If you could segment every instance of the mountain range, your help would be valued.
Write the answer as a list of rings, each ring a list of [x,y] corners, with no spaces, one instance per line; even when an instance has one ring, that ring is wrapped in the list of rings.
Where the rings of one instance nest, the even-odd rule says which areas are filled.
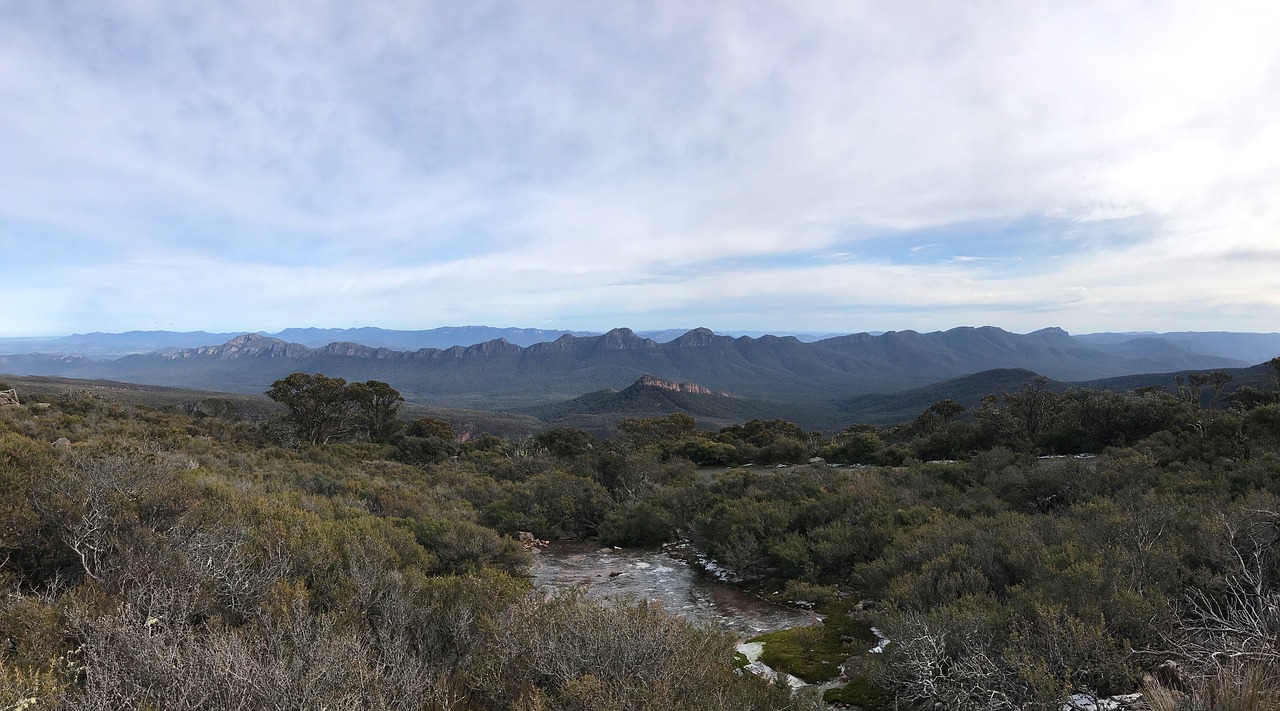
[[[376,348],[411,350],[471,345],[499,339],[524,347],[554,340],[565,334],[581,337],[598,336],[600,332],[478,326],[450,326],[424,330],[397,330],[372,327],[348,328],[290,328],[274,333],[256,332],[256,334],[316,348],[337,342],[352,342]],[[96,359],[113,359],[129,355],[221,344],[246,332],[214,333],[202,331],[182,332],[155,330],[118,333],[95,332],[57,337],[0,337],[0,353],[75,355]],[[664,329],[637,332],[639,336],[663,343],[685,334],[689,329]],[[789,332],[776,335],[791,335],[805,343],[841,334],[816,334]],[[730,331],[726,335],[759,337],[767,334],[753,331]]]
[[[554,339],[523,346],[501,337],[465,346],[405,350],[348,341],[331,342],[318,347],[257,334],[240,334],[216,345],[164,349],[106,360],[56,353],[0,356],[0,373],[92,378],[241,393],[262,393],[276,380],[296,371],[318,372],[353,380],[383,380],[402,392],[409,402],[424,406],[535,414],[545,420],[565,420],[576,407],[579,417],[624,410],[654,412],[637,406],[636,393],[622,394],[645,376],[676,383],[694,383],[714,393],[726,393],[705,416],[716,419],[772,415],[827,428],[859,413],[879,413],[877,419],[895,416],[902,406],[872,405],[877,397],[904,403],[912,398],[876,394],[935,391],[938,383],[997,369],[1020,370],[1062,381],[1086,381],[1154,373],[1241,367],[1248,361],[1200,351],[1195,338],[1167,339],[1155,334],[1073,336],[1056,327],[1019,335],[993,327],[967,327],[928,333],[909,331],[853,334],[805,342],[794,336],[731,337],[698,327],[663,343],[621,327],[593,337],[562,333]],[[1261,349],[1272,334],[1228,334],[1236,341]],[[289,331],[313,343],[333,333],[320,328]],[[156,336],[137,333],[115,335],[138,344]],[[493,329],[521,338],[532,337],[529,329]],[[707,393],[667,391],[684,397],[707,397]]]
[[[1184,352],[1224,357],[1255,364],[1280,355],[1280,333],[1198,332],[1169,332],[1165,333],[1139,332],[1135,333],[1098,333],[1075,336],[1078,341],[1111,352],[1125,354],[1150,353],[1173,347]]]

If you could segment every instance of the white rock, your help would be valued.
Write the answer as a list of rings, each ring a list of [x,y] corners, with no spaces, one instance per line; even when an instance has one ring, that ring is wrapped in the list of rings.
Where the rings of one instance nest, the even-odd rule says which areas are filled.
[[[1136,693],[1126,695],[1104,698],[1099,698],[1090,694],[1073,694],[1067,703],[1062,706],[1062,711],[1123,711],[1130,708],[1133,703],[1141,699],[1141,694]]]

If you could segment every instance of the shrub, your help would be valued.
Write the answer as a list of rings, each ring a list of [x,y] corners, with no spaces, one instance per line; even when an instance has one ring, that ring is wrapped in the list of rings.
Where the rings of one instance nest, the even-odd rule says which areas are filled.
[[[606,545],[631,546],[655,546],[674,539],[674,526],[671,513],[653,501],[633,501],[619,506],[606,515],[600,527],[599,540]]]
[[[834,586],[821,585],[795,580],[788,580],[785,586],[784,593],[785,599],[793,604],[807,603],[809,606],[822,608],[838,600],[838,594]]]

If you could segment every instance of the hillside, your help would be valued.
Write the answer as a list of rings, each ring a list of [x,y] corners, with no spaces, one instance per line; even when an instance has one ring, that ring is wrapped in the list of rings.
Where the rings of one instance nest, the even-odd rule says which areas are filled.
[[[258,421],[283,414],[284,408],[262,394],[237,393],[148,385],[108,380],[90,380],[45,376],[22,376],[4,375],[0,382],[16,389],[23,403],[32,399],[43,401],[86,395],[94,399],[103,399],[134,406],[171,410],[193,414],[197,413],[230,415],[250,421]],[[448,408],[408,403],[401,410],[401,417],[409,422],[425,416],[450,421],[459,437],[466,437],[486,433],[504,437],[518,438],[545,429],[548,425],[531,415],[495,411]]]
[[[618,422],[625,418],[660,416],[680,412],[694,417],[702,429],[716,429],[753,419],[784,419],[800,423],[809,428],[832,429],[841,426],[840,415],[833,410],[822,407],[735,396],[727,393],[716,393],[705,387],[690,383],[677,383],[646,375],[622,390],[605,389],[568,400],[522,409],[518,412],[536,417],[548,427],[576,427],[601,437],[611,436]]]
[[[838,403],[835,408],[844,420],[883,425],[906,421],[914,417],[931,404],[944,399],[954,400],[968,408],[975,408],[984,396],[1004,392],[1017,392],[1041,377],[1037,373],[1023,369],[993,369],[908,390],[860,395]],[[1109,378],[1066,382],[1047,378],[1045,386],[1048,390],[1060,393],[1072,388],[1088,388],[1125,393],[1140,388],[1155,388],[1176,393],[1176,378],[1204,372],[1198,368],[1175,372],[1145,373]],[[1267,366],[1259,364],[1243,368],[1217,368],[1232,377],[1223,389],[1222,396],[1229,395],[1244,386],[1266,391],[1273,388]]]
[[[1042,376],[1026,369],[995,369],[932,384],[923,387],[891,393],[877,393],[858,396],[838,404],[836,408],[846,421],[885,425],[911,420],[932,404],[945,399],[950,399],[970,409],[977,407],[984,396],[1005,392],[1017,392]],[[1054,392],[1063,392],[1075,384],[1047,379],[1046,386]]]
[[[5,375],[0,378],[3,383],[16,389],[24,402],[30,399],[45,400],[79,394],[135,406],[175,409],[191,413],[207,411],[215,407],[230,407],[223,412],[233,412],[239,417],[249,420],[260,420],[270,415],[283,412],[283,408],[261,394],[236,394],[223,392],[148,385],[108,380],[88,380],[43,376],[21,376]]]
[[[1159,373],[1137,374],[1073,383],[1079,387],[1089,387],[1124,392],[1140,388],[1154,387],[1170,391],[1176,390],[1175,378],[1180,377],[1184,378],[1192,373],[1204,371],[1194,370],[1185,370],[1171,373]],[[1272,386],[1271,378],[1266,364],[1258,364],[1240,368],[1218,368],[1232,377],[1223,389],[1223,394],[1229,394],[1242,387],[1250,387],[1261,390],[1270,390]]]

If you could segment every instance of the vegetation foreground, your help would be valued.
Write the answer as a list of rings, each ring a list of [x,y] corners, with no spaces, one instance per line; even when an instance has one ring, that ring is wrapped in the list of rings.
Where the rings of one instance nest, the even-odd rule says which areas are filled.
[[[518,532],[640,547],[683,538],[749,584],[816,605],[829,616],[825,629],[787,634],[768,655],[814,679],[837,674],[841,640],[872,624],[892,642],[846,667],[854,682],[831,697],[876,709],[1060,709],[1073,694],[1101,697],[1144,691],[1143,704],[1159,711],[1279,709],[1280,694],[1280,381],[1267,391],[1244,388],[1221,400],[1209,375],[1168,391],[1054,393],[1036,386],[988,399],[973,413],[945,400],[896,428],[854,426],[830,438],[775,419],[702,432],[687,415],[626,420],[608,442],[565,428],[514,441],[487,436],[459,443],[445,420],[400,421],[398,393],[384,385],[295,373],[271,389],[288,414],[265,421],[243,421],[233,403],[211,399],[156,409],[104,399],[88,392],[24,393],[24,404],[0,407],[0,709],[809,709],[816,699],[735,671],[734,639],[724,631],[696,627],[644,601],[596,602],[574,592],[548,595],[528,583],[529,554],[512,536]]]

